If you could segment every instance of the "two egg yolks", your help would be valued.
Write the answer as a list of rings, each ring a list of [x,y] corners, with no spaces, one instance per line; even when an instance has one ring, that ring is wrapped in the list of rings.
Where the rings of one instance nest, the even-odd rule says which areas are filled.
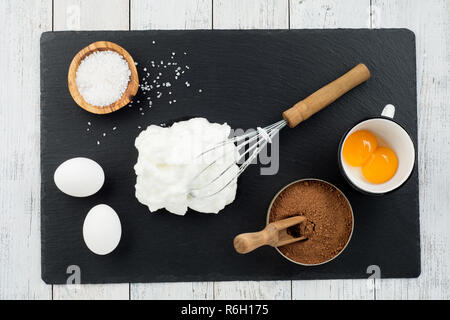
[[[379,147],[375,136],[370,132],[366,130],[361,130],[355,132],[348,136],[344,143],[342,153],[345,160],[349,165],[356,167],[361,167],[363,176],[370,182],[377,184],[383,183],[391,179],[397,171],[398,165],[398,159],[395,153],[392,149],[385,147]]]

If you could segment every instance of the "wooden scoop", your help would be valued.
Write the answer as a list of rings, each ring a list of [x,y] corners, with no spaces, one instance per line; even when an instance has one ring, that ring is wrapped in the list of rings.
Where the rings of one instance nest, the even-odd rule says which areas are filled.
[[[269,245],[273,247],[277,247],[307,239],[306,237],[296,237],[292,236],[287,233],[287,228],[306,221],[305,216],[296,216],[270,223],[262,230],[258,232],[240,234],[234,238],[234,248],[238,253],[243,254],[250,252],[264,245]]]

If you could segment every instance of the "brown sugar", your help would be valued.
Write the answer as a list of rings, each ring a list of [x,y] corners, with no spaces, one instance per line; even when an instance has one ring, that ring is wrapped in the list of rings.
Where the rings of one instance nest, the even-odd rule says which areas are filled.
[[[353,224],[353,220],[350,206],[344,196],[336,189],[330,185],[324,182],[316,180],[307,180],[298,182],[288,187],[280,193],[273,203],[269,216],[269,222],[280,220],[297,215],[301,215],[307,218],[306,222],[296,225],[288,229],[288,233],[294,236],[306,236],[308,239],[283,246],[278,248],[282,254],[295,261],[305,264],[317,264],[327,261],[340,253],[346,245],[351,235]]]

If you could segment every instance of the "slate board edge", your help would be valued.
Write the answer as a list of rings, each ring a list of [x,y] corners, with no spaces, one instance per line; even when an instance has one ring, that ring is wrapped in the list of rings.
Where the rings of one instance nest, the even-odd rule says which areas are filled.
[[[282,29],[272,30],[210,30],[207,29],[203,30],[197,30],[195,31],[214,32],[230,32],[230,31],[238,33],[245,32],[257,32],[261,31],[268,32],[289,32],[294,31],[323,32],[324,29],[310,29],[306,30],[298,29],[286,30]],[[378,29],[374,30],[361,28],[362,29],[325,29],[328,32],[342,31],[349,30],[353,31],[357,30],[384,31],[393,31],[404,30],[412,33],[415,40],[415,34],[410,29],[400,28]],[[94,33],[97,31],[58,31],[56,32],[44,32],[41,37],[41,42],[51,40],[52,34],[59,33]],[[139,33],[157,33],[160,31],[169,31],[167,30],[153,30],[149,31],[142,30],[138,31],[109,31],[112,33],[128,33],[132,32]],[[47,278],[46,270],[44,264],[42,264],[42,278],[46,283],[51,284],[51,283],[58,284],[55,282],[51,282],[51,280]],[[205,281],[232,281],[237,279],[232,279],[216,277],[211,278]],[[421,258],[420,260],[421,253],[419,249],[419,254],[418,273],[410,276],[412,278],[418,277],[421,272]],[[344,279],[348,278],[344,274],[343,277],[330,276],[329,278],[326,276],[319,279]],[[41,238],[41,246],[42,258],[44,258],[44,252],[43,248],[45,244],[43,238]],[[164,279],[151,282],[175,282],[178,280]],[[256,279],[257,280],[286,280],[286,278],[279,278],[276,277],[268,279]],[[119,281],[108,281],[108,283],[113,283],[130,282],[126,280],[116,279]],[[416,148],[416,157],[415,172],[418,168],[417,145]],[[42,76],[42,71],[41,74],[41,94],[45,80]],[[169,30],[172,32],[193,32],[189,30]],[[44,139],[41,139],[41,151],[45,145]],[[417,242],[420,248],[420,230],[417,238]],[[41,215],[41,225],[45,223],[45,217]],[[256,280],[253,277],[248,279],[244,278],[238,280]],[[87,283],[105,283],[103,282],[97,282],[84,282]],[[41,68],[43,67],[42,62],[42,51],[41,54]],[[299,277],[298,279],[306,279],[309,277]],[[197,280],[190,280],[188,279],[184,281],[199,281]],[[296,280],[297,278],[293,277],[292,280]],[[42,98],[41,100],[41,108],[42,106]],[[414,70],[417,74],[417,69]],[[44,196],[41,193],[41,198]],[[417,110],[417,104],[416,106],[416,112]]]

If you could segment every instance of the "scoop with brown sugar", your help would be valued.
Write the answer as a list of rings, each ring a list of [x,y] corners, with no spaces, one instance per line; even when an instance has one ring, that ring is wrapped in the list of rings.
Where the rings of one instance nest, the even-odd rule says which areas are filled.
[[[334,259],[344,250],[350,240],[353,230],[353,212],[349,202],[342,192],[330,183],[316,179],[304,179],[289,184],[276,195],[269,208],[266,227],[259,232],[243,233],[234,238],[234,247],[238,253],[248,253],[264,245],[276,247],[278,251],[290,261],[304,265],[318,265]]]
[[[339,255],[349,242],[353,228],[353,215],[349,202],[339,189],[328,183],[320,180],[309,179],[296,182],[283,189],[274,200],[269,211],[268,222],[270,223],[295,216],[301,216],[305,218],[304,222],[292,226],[287,229],[287,233],[294,237],[305,237],[305,241],[300,241],[280,246],[276,249],[287,258],[301,264],[310,265],[321,264],[329,261]]]

